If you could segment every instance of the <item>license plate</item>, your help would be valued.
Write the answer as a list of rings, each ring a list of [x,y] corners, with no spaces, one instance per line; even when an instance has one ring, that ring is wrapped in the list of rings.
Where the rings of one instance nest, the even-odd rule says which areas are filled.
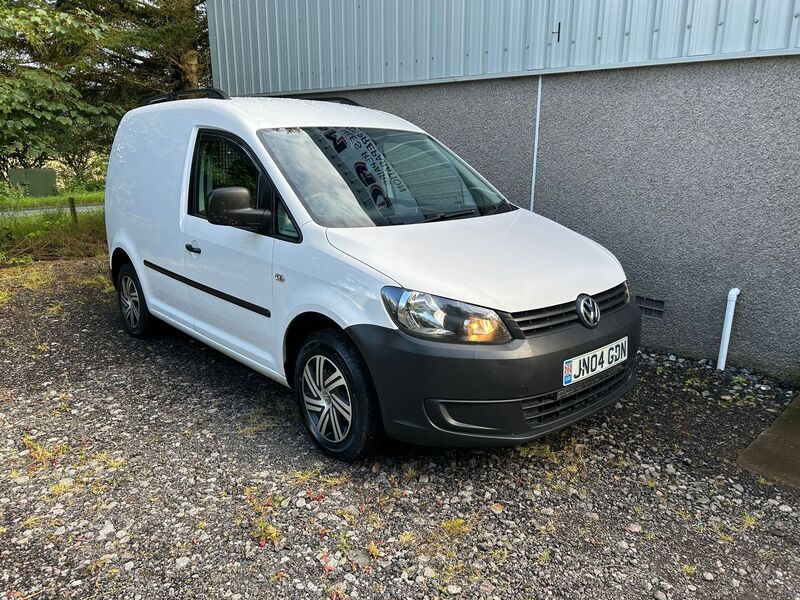
[[[628,357],[628,338],[625,337],[603,347],[573,358],[563,361],[563,386],[570,385],[594,375],[621,363]]]

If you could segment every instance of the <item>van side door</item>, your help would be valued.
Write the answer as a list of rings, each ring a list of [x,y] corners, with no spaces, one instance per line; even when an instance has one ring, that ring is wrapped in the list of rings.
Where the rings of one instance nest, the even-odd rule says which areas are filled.
[[[245,187],[250,191],[254,208],[267,208],[273,212],[277,194],[274,186],[252,151],[243,141],[229,133],[216,130],[199,130],[197,137],[190,180],[187,214],[183,222],[184,261],[195,331],[202,336],[245,358],[274,371],[280,358],[273,356],[271,309],[273,276],[272,259],[274,240],[269,229],[257,231],[236,227],[211,224],[206,217],[208,196],[212,190],[223,187]]]

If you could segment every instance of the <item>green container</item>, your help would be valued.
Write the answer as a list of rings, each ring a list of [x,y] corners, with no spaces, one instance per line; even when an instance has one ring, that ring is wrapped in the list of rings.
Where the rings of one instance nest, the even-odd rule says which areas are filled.
[[[30,168],[13,168],[9,170],[9,181],[12,186],[21,189],[26,196],[37,197],[51,196],[57,194],[56,178],[56,173],[54,169],[46,168],[42,169]]]

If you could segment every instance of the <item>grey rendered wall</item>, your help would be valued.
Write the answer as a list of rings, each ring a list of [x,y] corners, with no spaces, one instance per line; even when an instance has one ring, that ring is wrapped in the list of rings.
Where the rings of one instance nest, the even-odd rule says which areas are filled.
[[[716,358],[728,289],[741,287],[727,364],[800,379],[800,216],[800,57],[779,57],[553,75],[543,77],[535,210],[604,244],[616,254],[627,271],[633,292],[666,301],[666,319],[644,321],[645,345],[687,356]],[[529,205],[537,79],[520,78],[344,92],[364,105],[399,114],[427,129],[471,163],[518,205]]]
[[[644,320],[644,344],[692,356],[716,357],[728,289],[741,287],[727,363],[800,379],[800,203],[800,58],[785,57],[691,64],[552,76],[543,80],[539,156],[535,210],[603,243],[618,256],[626,269],[634,292],[667,301],[664,321]]]

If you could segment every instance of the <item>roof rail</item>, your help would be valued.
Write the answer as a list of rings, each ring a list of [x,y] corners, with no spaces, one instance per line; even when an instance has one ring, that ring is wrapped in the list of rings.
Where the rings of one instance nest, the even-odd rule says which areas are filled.
[[[218,99],[231,99],[228,95],[220,89],[214,88],[197,88],[193,89],[189,89],[172,92],[166,95],[151,98],[145,101],[145,104],[149,105],[178,100],[187,99],[203,98]]]
[[[288,95],[289,96],[273,96],[276,98],[290,98],[304,100],[318,101],[329,102],[360,107],[362,105],[351,99],[345,97],[335,96],[319,96],[321,97]]]

